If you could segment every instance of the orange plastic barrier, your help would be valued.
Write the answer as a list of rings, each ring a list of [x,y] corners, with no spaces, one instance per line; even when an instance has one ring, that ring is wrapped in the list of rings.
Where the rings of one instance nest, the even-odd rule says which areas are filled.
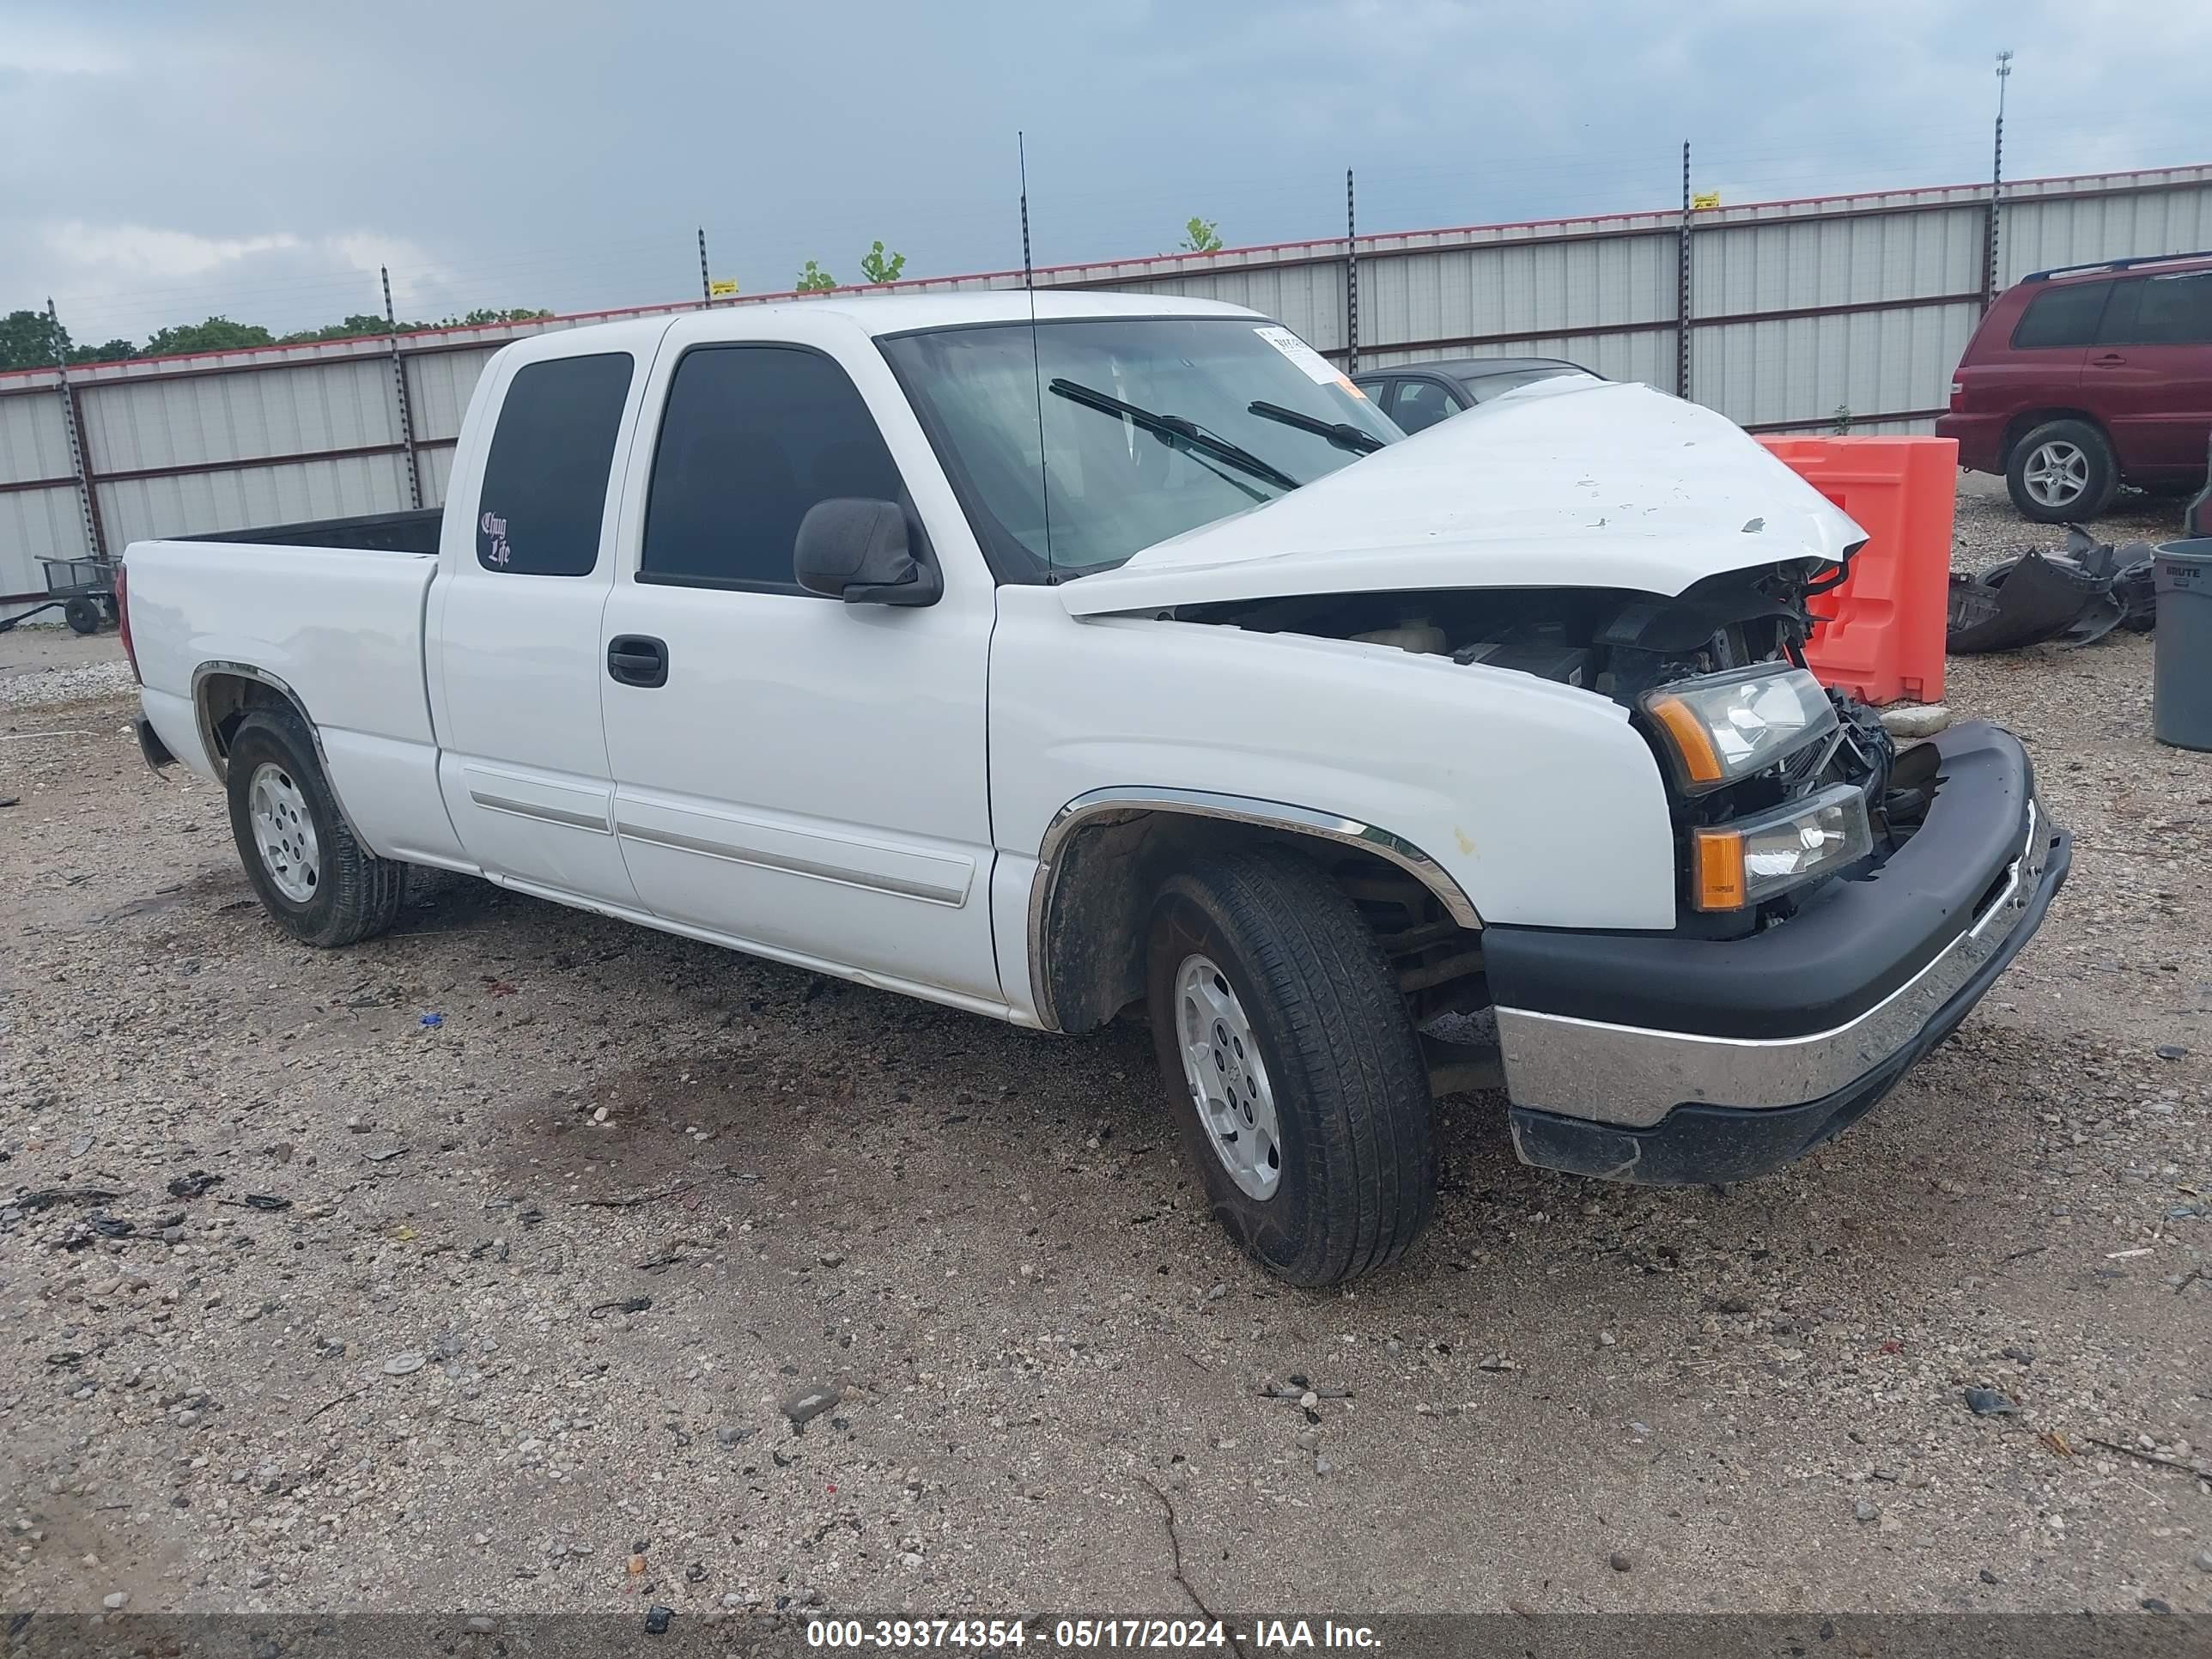
[[[1762,437],[1762,444],[1866,530],[1869,540],[1850,561],[1849,579],[1810,604],[1818,620],[1805,654],[1820,681],[1878,705],[1907,698],[1932,703],[1943,696],[1948,584],[1955,507],[1956,441],[1930,437]]]

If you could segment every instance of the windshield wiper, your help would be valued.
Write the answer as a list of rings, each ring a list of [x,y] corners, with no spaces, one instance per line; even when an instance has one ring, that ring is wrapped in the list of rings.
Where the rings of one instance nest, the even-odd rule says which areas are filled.
[[[1334,446],[1364,456],[1384,447],[1386,441],[1348,422],[1327,421],[1279,404],[1262,400],[1251,403],[1248,407],[1250,413],[1320,435]]]
[[[1061,377],[1049,382],[1050,392],[1071,401],[1122,418],[1163,438],[1215,458],[1287,491],[1299,488],[1299,481],[1236,444],[1209,433],[1185,417],[1153,412]]]

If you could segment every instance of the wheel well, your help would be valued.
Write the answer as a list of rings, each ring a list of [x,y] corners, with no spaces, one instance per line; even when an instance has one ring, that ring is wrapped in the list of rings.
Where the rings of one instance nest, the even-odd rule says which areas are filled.
[[[1999,459],[2000,468],[2008,467],[2014,449],[2035,428],[2050,422],[2063,420],[2076,421],[2092,427],[2106,438],[2109,447],[2110,440],[2102,423],[2093,416],[2081,410],[2060,407],[2031,410],[2016,415],[2008,422],[2002,441]]]
[[[289,711],[306,722],[306,713],[289,690],[249,674],[220,670],[205,672],[200,677],[196,692],[198,717],[209,757],[220,773],[223,769],[238,726],[249,714],[260,710]]]
[[[1482,1007],[1488,1000],[1481,974],[1479,929],[1463,927],[1419,877],[1377,853],[1294,829],[1149,808],[1114,813],[1083,823],[1054,854],[1037,948],[1036,988],[1048,1023],[1067,1033],[1094,1030],[1145,997],[1149,910],[1163,883],[1195,860],[1230,848],[1266,843],[1287,844],[1311,859],[1352,898],[1391,960],[1417,1020],[1449,1009]]]

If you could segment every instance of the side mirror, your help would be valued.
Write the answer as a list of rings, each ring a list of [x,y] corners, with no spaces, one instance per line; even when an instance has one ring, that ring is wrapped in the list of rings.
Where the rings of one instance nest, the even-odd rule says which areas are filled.
[[[890,501],[833,497],[816,503],[804,517],[795,539],[794,566],[797,581],[806,591],[848,602],[922,607],[934,603],[942,596],[942,578],[933,561],[911,551],[906,515],[901,506]]]

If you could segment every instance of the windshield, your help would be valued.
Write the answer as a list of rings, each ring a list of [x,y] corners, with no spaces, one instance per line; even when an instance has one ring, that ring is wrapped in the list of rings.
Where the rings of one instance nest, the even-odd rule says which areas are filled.
[[[1270,500],[1343,466],[1401,434],[1347,380],[1285,329],[1250,318],[1026,321],[921,332],[879,342],[922,418],[1001,580],[1054,581],[1114,567],[1145,547]]]

